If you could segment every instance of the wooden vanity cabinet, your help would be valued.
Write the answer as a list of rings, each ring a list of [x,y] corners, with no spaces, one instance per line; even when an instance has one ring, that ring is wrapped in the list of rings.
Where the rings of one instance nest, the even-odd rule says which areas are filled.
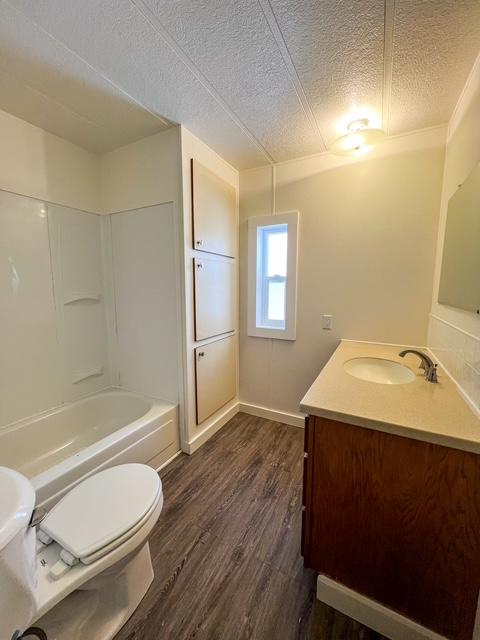
[[[304,479],[302,549],[306,566],[324,575],[452,640],[472,640],[480,586],[480,455],[318,417],[309,416],[306,423]]]

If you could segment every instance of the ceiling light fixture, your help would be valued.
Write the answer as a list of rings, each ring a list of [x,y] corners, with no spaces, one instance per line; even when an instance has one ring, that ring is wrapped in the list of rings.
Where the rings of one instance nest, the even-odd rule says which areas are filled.
[[[336,139],[330,147],[330,151],[336,155],[351,156],[361,156],[367,154],[375,147],[382,142],[385,136],[384,130],[376,128],[369,128],[369,120],[364,118],[351,121],[347,127],[348,133]]]

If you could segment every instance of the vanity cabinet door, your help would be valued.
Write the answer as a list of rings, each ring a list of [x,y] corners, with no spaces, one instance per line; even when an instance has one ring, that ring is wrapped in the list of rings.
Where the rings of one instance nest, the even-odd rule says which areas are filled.
[[[474,624],[480,587],[480,456],[462,451],[322,418],[310,417],[306,482],[306,516],[303,542],[305,565],[452,640],[471,640]]]
[[[229,336],[195,349],[196,391],[196,402],[197,424],[201,423],[236,396],[236,363],[235,336]]]
[[[309,546],[310,523],[309,518],[311,510],[307,509],[307,504],[311,504],[312,501],[311,492],[313,485],[311,476],[313,467],[311,463],[313,456],[309,458],[309,451],[313,451],[313,442],[311,439],[313,435],[313,431],[310,427],[311,418],[308,415],[305,419],[304,444],[303,486],[302,495],[301,551],[301,555],[305,556],[305,548]]]
[[[201,340],[235,330],[235,266],[232,261],[224,259],[216,259],[194,258],[194,274],[195,340]]]
[[[193,248],[198,250],[235,258],[236,252],[236,231],[237,227],[236,204],[236,191],[232,186],[204,167],[192,158],[191,167],[192,210],[193,234]]]

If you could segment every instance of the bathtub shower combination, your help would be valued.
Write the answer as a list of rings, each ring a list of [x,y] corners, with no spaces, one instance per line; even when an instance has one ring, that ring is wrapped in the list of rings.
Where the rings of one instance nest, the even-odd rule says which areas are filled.
[[[1,362],[0,388],[0,465],[16,470],[28,478],[35,488],[37,505],[50,508],[77,483],[103,469],[124,463],[145,463],[157,470],[180,450],[178,429],[179,373],[179,338],[177,276],[175,269],[175,232],[173,204],[167,203],[102,216],[61,205],[0,191],[0,250],[2,261],[0,330],[10,338],[3,343]]]
[[[49,508],[72,488],[82,480],[103,469],[125,463],[144,463],[156,469],[166,463],[178,450],[177,406],[172,404],[120,390],[102,392],[4,428],[0,430],[0,466],[10,467],[30,479],[36,491],[37,506]]]

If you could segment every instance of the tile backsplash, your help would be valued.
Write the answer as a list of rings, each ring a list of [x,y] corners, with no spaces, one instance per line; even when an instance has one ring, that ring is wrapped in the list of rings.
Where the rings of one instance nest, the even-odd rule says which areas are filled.
[[[469,334],[432,314],[429,322],[428,346],[434,355],[455,380],[476,408],[480,411],[480,339]]]

